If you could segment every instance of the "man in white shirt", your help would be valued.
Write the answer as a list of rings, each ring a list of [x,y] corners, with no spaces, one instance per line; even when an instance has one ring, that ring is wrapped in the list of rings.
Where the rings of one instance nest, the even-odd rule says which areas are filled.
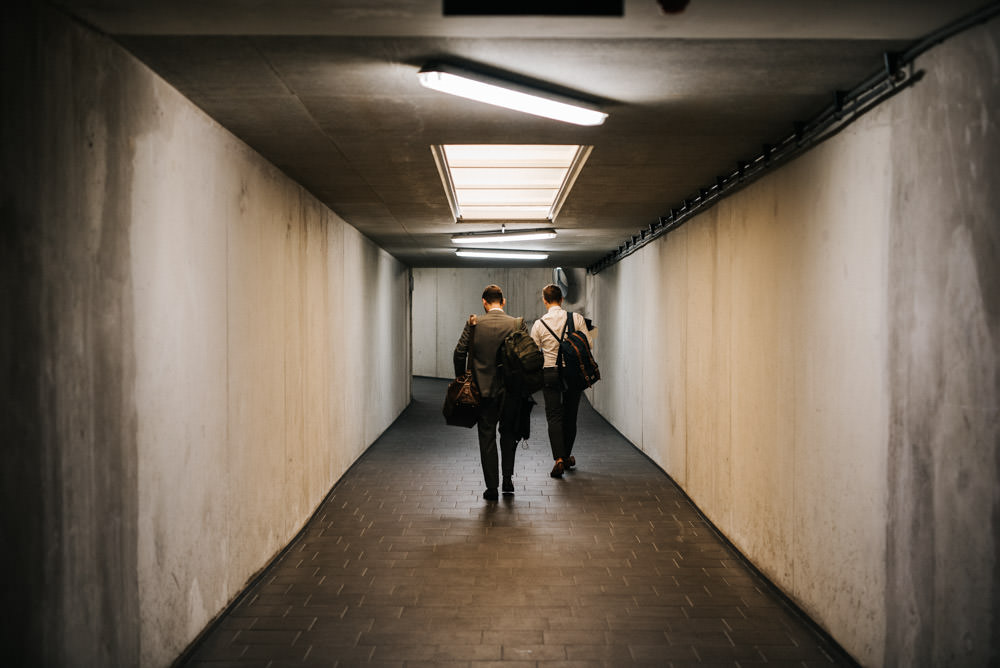
[[[535,322],[530,333],[544,355],[543,374],[544,381],[543,396],[550,443],[555,463],[550,475],[559,478],[565,470],[573,468],[577,462],[572,452],[576,434],[578,409],[582,391],[569,389],[564,386],[557,363],[560,340],[567,324],[568,314],[562,307],[563,295],[558,285],[550,284],[543,289],[542,298],[548,312]],[[581,313],[573,313],[574,328],[585,333],[592,346],[586,323]]]

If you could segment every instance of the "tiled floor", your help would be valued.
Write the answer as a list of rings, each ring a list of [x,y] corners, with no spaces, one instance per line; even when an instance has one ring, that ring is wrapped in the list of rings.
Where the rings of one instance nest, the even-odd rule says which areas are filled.
[[[710,531],[671,481],[585,404],[581,408],[576,470],[558,481],[549,477],[551,462],[541,406],[535,410],[529,447],[518,449],[514,495],[493,503],[482,500],[483,483],[474,431],[445,426],[439,410],[446,382],[415,378],[413,404],[344,477],[300,537],[202,643],[187,666],[461,666],[465,667],[648,666],[812,666],[853,665],[789,612]]]

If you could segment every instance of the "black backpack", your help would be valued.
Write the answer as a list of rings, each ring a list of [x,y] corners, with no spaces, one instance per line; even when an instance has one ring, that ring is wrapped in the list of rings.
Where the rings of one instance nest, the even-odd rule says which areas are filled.
[[[517,328],[505,337],[497,352],[497,365],[506,389],[511,392],[521,394],[531,394],[541,389],[543,385],[542,369],[544,358],[536,343],[527,332],[522,329],[523,318],[519,318]]]
[[[557,337],[551,328],[543,320],[542,323],[550,333],[559,340],[559,351],[557,357],[556,365],[559,369],[561,378],[568,389],[577,390],[582,390],[590,387],[600,379],[599,367],[593,357],[586,334],[576,329],[572,312],[568,312],[566,323],[563,329],[562,336]]]

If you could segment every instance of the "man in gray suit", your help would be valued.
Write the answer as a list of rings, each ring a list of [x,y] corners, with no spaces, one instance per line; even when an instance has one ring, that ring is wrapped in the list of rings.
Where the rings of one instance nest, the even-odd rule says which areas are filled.
[[[515,425],[519,404],[516,400],[505,402],[503,382],[497,372],[496,358],[499,348],[505,337],[517,329],[519,319],[506,315],[503,310],[506,301],[499,285],[488,285],[481,296],[485,314],[479,317],[470,315],[454,352],[454,364],[456,376],[461,375],[466,367],[467,356],[471,356],[471,369],[482,397],[482,409],[477,426],[482,465],[486,486],[483,498],[496,501],[499,478],[497,444],[497,426],[499,422],[504,494],[512,494],[514,490],[512,480],[516,442]],[[527,331],[521,320],[520,328]]]

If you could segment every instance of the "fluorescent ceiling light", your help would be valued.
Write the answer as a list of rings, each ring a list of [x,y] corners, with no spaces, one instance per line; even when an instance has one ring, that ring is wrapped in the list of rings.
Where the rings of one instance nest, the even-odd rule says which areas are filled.
[[[426,65],[418,73],[419,83],[430,89],[481,102],[534,115],[584,126],[594,126],[603,124],[608,115],[581,102],[531,89],[527,87],[486,75],[471,72],[448,65]]]
[[[510,220],[537,221],[546,219],[550,208],[546,206],[462,206],[463,220]]]
[[[456,221],[484,220],[554,220],[577,176],[589,156],[592,147],[575,145],[442,145],[431,147]]]
[[[549,258],[547,253],[524,251],[500,251],[464,249],[458,249],[455,254],[460,257],[477,258],[502,259],[543,260]]]
[[[546,215],[558,192],[558,189],[521,189],[463,188],[461,192],[462,199],[464,204],[474,206],[505,206],[511,201],[515,201],[525,206],[544,206]]]
[[[541,229],[521,230],[509,232],[502,230],[498,232],[476,232],[452,235],[452,242],[457,244],[478,243],[511,242],[550,239],[554,238],[558,235],[553,228]]]
[[[536,167],[529,164],[516,166],[493,168],[487,166],[473,167],[459,167],[451,166],[452,179],[457,190],[485,188],[515,190],[519,188],[530,189],[545,189],[555,191],[560,187],[565,177],[568,165],[560,168]]]
[[[534,145],[516,144],[512,145],[498,144],[447,144],[448,157],[452,167],[481,167],[485,159],[492,165],[498,167],[515,167],[527,164],[537,167],[551,167],[562,168],[571,163],[579,149],[579,145]]]

